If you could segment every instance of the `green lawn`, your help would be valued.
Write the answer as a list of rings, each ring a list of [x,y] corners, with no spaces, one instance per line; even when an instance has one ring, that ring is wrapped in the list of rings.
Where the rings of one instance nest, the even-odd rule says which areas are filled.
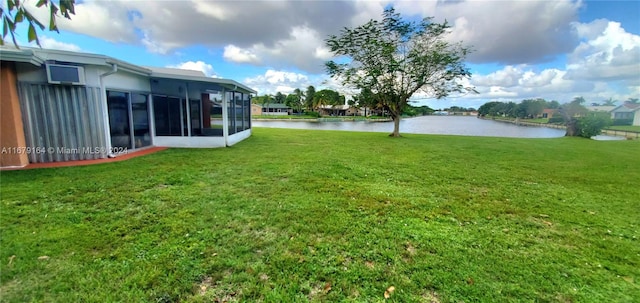
[[[122,162],[80,167],[1,172],[0,301],[5,302],[227,302],[242,301],[285,302],[383,302],[385,290],[393,286],[388,302],[636,302],[640,296],[640,141],[597,141],[578,138],[532,139],[415,135],[394,139],[380,133],[331,132],[256,128],[250,138],[228,149],[174,149]]]
[[[607,129],[616,130],[627,131],[636,132],[640,132],[640,126],[624,125],[619,125],[615,126],[611,126],[607,127]]]

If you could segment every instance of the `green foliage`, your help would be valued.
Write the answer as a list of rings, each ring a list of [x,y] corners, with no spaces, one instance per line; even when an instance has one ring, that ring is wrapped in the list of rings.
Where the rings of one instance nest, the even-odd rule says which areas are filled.
[[[562,115],[558,114],[554,114],[548,121],[548,123],[557,124],[564,123],[565,121]]]
[[[310,110],[314,109],[314,105],[315,93],[315,87],[311,85],[307,87],[307,88],[304,95],[305,96],[304,103],[306,108]]]
[[[369,89],[379,104],[390,113],[395,122],[392,136],[399,136],[399,120],[410,97],[419,90],[436,98],[442,98],[454,93],[463,93],[476,92],[473,88],[464,86],[457,81],[471,76],[463,61],[470,49],[461,45],[448,42],[445,37],[450,27],[446,22],[441,24],[433,22],[431,18],[426,18],[418,22],[405,20],[390,7],[384,10],[382,21],[371,20],[363,25],[353,28],[344,28],[338,36],[332,34],[326,41],[327,46],[337,56],[345,56],[351,60],[347,63],[327,62],[326,67],[329,74],[341,81],[344,85],[358,89]]]
[[[436,302],[635,302],[640,296],[640,263],[638,193],[640,141],[583,141],[572,138],[538,139],[412,135],[394,141],[375,133],[255,128],[251,137],[228,149],[172,149],[126,161],[88,166],[3,172],[0,190],[0,279],[3,302]],[[397,288],[388,301],[382,296],[390,285]]]
[[[577,118],[577,127],[578,135],[582,137],[589,138],[600,134],[603,129],[611,125],[612,121],[609,113],[591,113],[583,117]]]
[[[524,99],[520,103],[508,102],[507,103],[496,101],[487,102],[478,109],[478,114],[482,116],[503,116],[517,118],[524,118],[533,119],[540,115],[545,108],[557,108],[558,106],[557,101],[551,101],[549,102],[543,99]]]
[[[60,0],[57,6],[53,1],[47,0],[39,0],[36,4],[36,8],[49,7],[49,21],[48,26],[45,26],[42,21],[37,19],[24,5],[24,1],[14,0],[6,0],[6,6],[0,7],[0,19],[2,19],[2,39],[0,39],[0,45],[4,45],[4,39],[10,34],[14,44],[17,48],[18,46],[15,36],[15,31],[18,24],[24,21],[28,23],[27,37],[29,42],[35,41],[39,47],[40,45],[36,28],[37,27],[41,30],[48,28],[49,31],[55,31],[59,33],[56,18],[63,17],[70,20],[72,14],[75,14],[75,0]]]
[[[305,115],[313,118],[319,118],[321,116],[318,112],[312,111],[307,111],[306,110]]]
[[[318,108],[322,106],[331,105],[341,105],[345,103],[345,97],[337,92],[333,90],[329,89],[324,89],[314,93],[313,102],[313,108]]]

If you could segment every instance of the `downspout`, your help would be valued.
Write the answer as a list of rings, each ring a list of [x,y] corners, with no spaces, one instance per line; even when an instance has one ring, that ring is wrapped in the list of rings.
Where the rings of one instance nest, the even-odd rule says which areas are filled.
[[[99,75],[100,81],[100,86],[102,98],[103,102],[102,103],[103,114],[104,126],[105,126],[104,133],[106,141],[106,147],[107,157],[112,158],[116,156],[112,153],[112,149],[110,137],[110,128],[108,111],[107,96],[106,90],[104,82],[104,78],[117,72],[118,68],[117,64],[112,63],[112,70],[105,73]]]

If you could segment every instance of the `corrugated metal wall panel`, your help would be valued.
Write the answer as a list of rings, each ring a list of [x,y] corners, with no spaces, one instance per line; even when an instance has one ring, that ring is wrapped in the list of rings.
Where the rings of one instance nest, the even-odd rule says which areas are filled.
[[[97,159],[107,157],[106,139],[104,135],[103,108],[100,104],[100,88],[91,87],[25,83],[19,83],[19,91],[24,123],[27,146],[39,152],[29,153],[29,162],[34,163]]]

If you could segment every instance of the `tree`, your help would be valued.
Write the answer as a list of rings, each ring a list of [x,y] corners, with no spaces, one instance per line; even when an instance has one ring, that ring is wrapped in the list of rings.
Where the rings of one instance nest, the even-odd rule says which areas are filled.
[[[60,0],[57,6],[53,1],[47,0],[38,0],[36,8],[49,7],[49,18],[48,27],[45,27],[42,21],[35,18],[31,12],[24,6],[24,2],[19,0],[6,0],[6,7],[0,7],[0,16],[2,19],[3,30],[0,45],[4,45],[4,40],[8,34],[10,34],[14,45],[18,47],[15,35],[15,31],[18,25],[24,21],[28,22],[28,27],[27,34],[29,43],[35,41],[39,47],[41,45],[37,35],[36,26],[42,30],[46,28],[50,31],[55,31],[59,33],[56,20],[60,16],[70,20],[72,15],[75,15],[75,0]]]
[[[625,101],[625,103],[634,104],[638,104],[639,100],[638,98],[627,98],[629,99]]]
[[[594,113],[589,113],[584,117],[578,118],[577,123],[577,135],[586,138],[590,138],[600,134],[603,128],[611,125],[612,123],[611,115],[607,112],[592,112]]]
[[[313,105],[314,103],[314,108],[318,108],[327,105],[333,106],[337,105],[344,104],[344,96],[341,96],[338,92],[328,89],[324,89],[315,93],[314,98]]]
[[[443,98],[455,92],[473,92],[473,88],[463,86],[456,81],[470,77],[470,73],[463,62],[470,50],[459,43],[450,43],[444,38],[450,27],[446,22],[441,24],[432,22],[430,17],[419,22],[413,21],[404,21],[392,7],[384,10],[382,21],[371,20],[363,25],[353,28],[343,28],[339,36],[331,35],[325,43],[336,56],[345,56],[352,60],[347,63],[326,62],[325,66],[329,74],[347,86],[357,89],[369,88],[383,106],[390,114],[394,122],[394,129],[390,136],[399,137],[399,121],[409,99],[418,90],[434,98]]]
[[[305,105],[307,109],[312,110],[313,110],[313,102],[315,94],[315,87],[311,85],[307,87],[305,94]]]
[[[299,114],[302,110],[303,102],[303,98],[302,100],[303,95],[302,91],[299,89],[295,89],[293,93],[286,96],[285,100],[285,104],[289,107],[293,108]]]
[[[286,97],[283,93],[279,92],[277,92],[274,98],[275,103],[284,104],[285,102]]]
[[[585,99],[581,97],[575,97],[574,100],[568,103],[564,104],[559,108],[558,112],[563,118],[566,127],[566,131],[565,136],[579,136],[580,132],[578,126],[578,118],[583,115],[587,113],[587,109],[582,105],[585,101]]]
[[[605,106],[614,106],[617,101],[615,100],[611,97],[610,98],[603,100],[603,101],[602,105]]]
[[[534,118],[542,113],[547,103],[544,99],[526,99],[519,104],[517,112],[518,112],[517,117],[522,118]]]
[[[490,113],[495,112],[491,110],[503,102],[495,101],[490,101],[480,106],[478,110],[478,115],[483,116],[490,115]]]

